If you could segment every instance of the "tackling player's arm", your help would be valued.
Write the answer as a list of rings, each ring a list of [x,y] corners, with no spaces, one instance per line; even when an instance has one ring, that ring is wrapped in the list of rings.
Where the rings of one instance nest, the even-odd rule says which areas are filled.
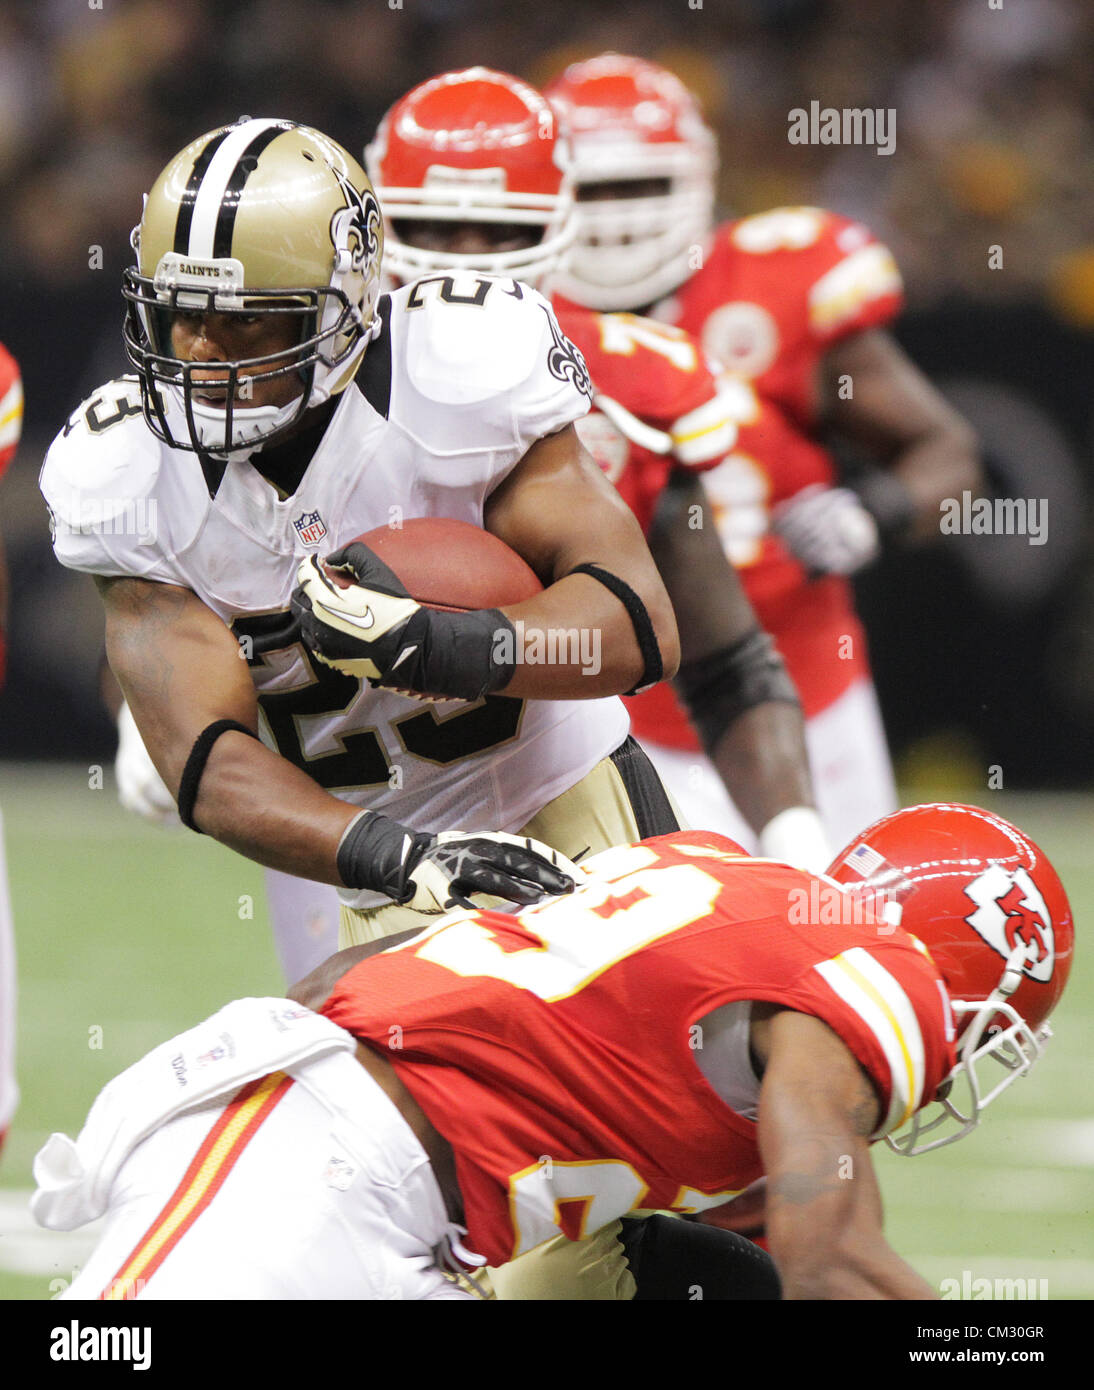
[[[675,684],[688,705],[710,757],[746,820],[759,833],[786,808],[815,806],[801,710],[793,684],[758,619],[720,543],[706,492],[696,475],[678,470],[663,491],[650,536],[650,548],[680,621],[681,671]]]
[[[580,442],[572,425],[536,442],[485,504],[484,526],[524,557],[547,587],[540,595],[501,610],[513,622],[522,621],[527,644],[538,630],[583,630],[599,633],[599,671],[578,659],[556,664],[520,663],[504,689],[506,695],[528,698],[581,698],[623,693],[645,682],[647,663],[640,648],[636,620],[624,602],[592,575],[571,573],[579,565],[594,564],[628,586],[647,614],[665,679],[676,673],[680,658],[679,638],[671,603],[635,517]]]
[[[825,357],[822,406],[825,428],[864,448],[891,476],[863,482],[861,496],[883,533],[900,534],[912,542],[937,536],[941,502],[968,489],[975,492],[984,485],[976,435],[964,419],[953,409],[886,331],[874,329],[849,336],[831,348]],[[845,399],[839,383],[849,376],[854,394]],[[894,479],[900,490],[884,486]]]
[[[849,1049],[832,1029],[815,1017],[769,1005],[753,1007],[752,1048],[763,1068],[757,1134],[767,1179],[766,1236],[787,1299],[934,1299],[937,1293],[891,1249],[883,1235],[881,1197],[869,1154],[869,1138],[879,1123],[880,1103],[877,1093]]]

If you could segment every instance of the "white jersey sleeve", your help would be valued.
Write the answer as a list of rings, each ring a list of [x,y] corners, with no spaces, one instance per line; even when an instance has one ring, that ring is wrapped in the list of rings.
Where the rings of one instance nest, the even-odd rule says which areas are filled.
[[[591,403],[590,377],[580,352],[562,333],[549,303],[539,293],[514,280],[463,274],[429,276],[397,291],[391,297],[392,372],[391,416],[435,461],[440,486],[480,485],[484,496],[499,484],[535,442],[586,415]]]
[[[172,583],[185,583],[171,559],[185,533],[194,531],[203,511],[199,470],[191,456],[182,456],[195,477],[171,477],[170,458],[165,471],[164,453],[171,453],[149,430],[142,415],[137,379],[128,375],[103,385],[76,409],[49,449],[41,471],[40,487],[50,512],[55,552],[60,563],[74,570],[110,576],[125,575]],[[187,500],[177,495],[181,491],[193,494]]]

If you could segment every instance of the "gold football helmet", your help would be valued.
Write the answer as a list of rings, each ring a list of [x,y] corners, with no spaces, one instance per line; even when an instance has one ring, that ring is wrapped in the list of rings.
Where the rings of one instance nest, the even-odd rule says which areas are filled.
[[[145,417],[154,433],[174,448],[224,455],[251,450],[285,434],[307,411],[341,392],[353,378],[363,352],[379,327],[375,314],[382,249],[381,210],[363,169],[343,148],[317,131],[285,120],[243,118],[194,140],[167,165],[146,197],[142,220],[131,237],[138,264],[124,273],[123,294],[128,303],[124,333],[127,352],[140,376]],[[250,315],[294,315],[300,332],[293,346],[265,356],[200,363],[179,358],[172,345],[172,325],[177,315]],[[286,405],[246,405],[257,383],[298,377],[301,394]]]

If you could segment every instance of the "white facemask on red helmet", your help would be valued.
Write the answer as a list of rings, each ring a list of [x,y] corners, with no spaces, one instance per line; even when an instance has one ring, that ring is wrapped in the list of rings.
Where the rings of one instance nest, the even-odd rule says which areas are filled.
[[[556,287],[575,302],[600,310],[633,310],[648,305],[678,287],[694,269],[692,249],[703,246],[713,223],[717,154],[715,138],[703,121],[697,102],[670,71],[645,60],[610,53],[569,67],[545,92],[566,122],[572,145],[578,201],[577,241]],[[634,183],[638,196],[589,197],[585,185]],[[666,191],[652,195],[641,190],[642,182],[666,180]]]
[[[1073,956],[1074,932],[1071,910],[1058,876],[1040,848],[1012,824],[982,809],[955,804],[932,804],[900,810],[869,827],[835,858],[828,875],[855,891],[881,895],[900,904],[900,926],[918,940],[943,978],[953,1016],[959,1060],[931,1105],[914,1115],[905,1129],[886,1140],[896,1152],[913,1156],[955,1141],[975,1128],[983,1111],[1037,1060],[1052,1032],[1047,1021],[1066,984]]]
[[[538,283],[556,268],[574,237],[572,182],[569,155],[555,112],[539,92],[513,76],[481,67],[443,74],[418,86],[398,101],[385,116],[364,156],[386,217],[385,270],[406,284],[426,274],[466,269]],[[538,235],[534,246],[515,250],[471,254],[411,246],[403,236],[408,222],[478,223],[536,229]]]

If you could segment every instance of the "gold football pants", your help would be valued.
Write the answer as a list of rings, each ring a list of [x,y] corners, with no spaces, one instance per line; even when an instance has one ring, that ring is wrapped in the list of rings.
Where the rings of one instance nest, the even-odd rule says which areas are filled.
[[[546,805],[516,833],[535,838],[573,859],[678,829],[685,825],[648,758],[634,739],[629,737],[617,751],[597,764],[585,777]],[[436,917],[393,904],[360,911],[342,906],[339,942],[340,949],[389,936],[400,931],[432,925]]]

